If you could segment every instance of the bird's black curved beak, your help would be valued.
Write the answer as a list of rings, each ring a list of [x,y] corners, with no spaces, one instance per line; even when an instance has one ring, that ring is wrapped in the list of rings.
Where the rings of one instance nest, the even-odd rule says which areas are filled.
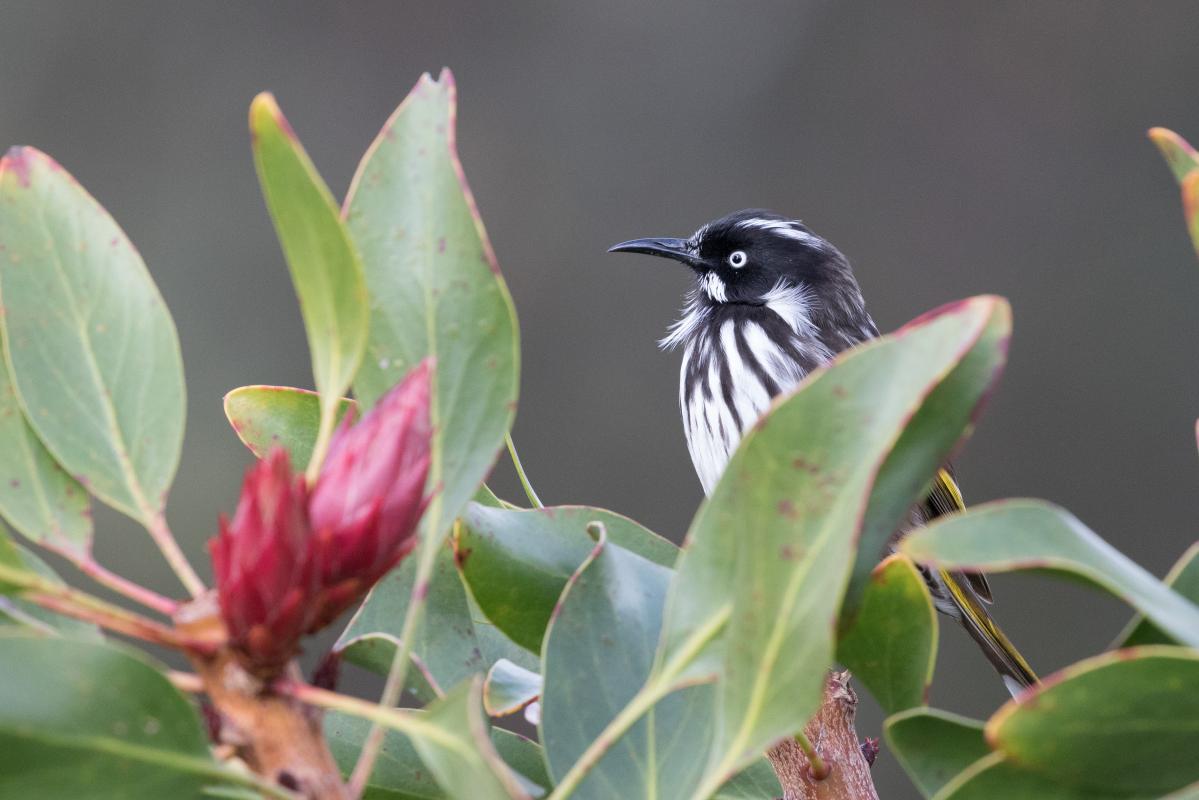
[[[609,248],[608,252],[625,252],[646,254],[669,258],[683,263],[697,269],[701,269],[706,266],[702,259],[694,251],[688,241],[683,239],[654,237],[631,240],[620,243]]]

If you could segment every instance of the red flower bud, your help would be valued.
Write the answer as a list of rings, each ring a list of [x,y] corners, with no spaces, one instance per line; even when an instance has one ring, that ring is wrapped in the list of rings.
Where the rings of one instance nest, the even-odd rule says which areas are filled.
[[[309,501],[309,517],[317,542],[322,594],[311,629],[321,628],[356,601],[417,544],[416,528],[427,502],[424,491],[430,460],[431,432],[429,416],[431,360],[425,359],[394,387],[355,426],[343,425],[335,435]]]
[[[311,492],[302,475],[293,475],[286,452],[277,448],[248,471],[232,523],[221,518],[220,533],[210,544],[222,615],[232,646],[247,669],[265,680],[275,677],[298,651],[300,636],[322,628],[355,603],[417,543],[416,528],[427,502],[424,491],[430,460],[429,400],[431,363],[426,359],[355,425],[345,424],[333,437],[325,464]]]
[[[234,518],[230,523],[222,515],[219,534],[210,544],[221,610],[230,640],[247,669],[265,679],[275,676],[298,650],[298,641],[313,617],[311,602],[318,589],[319,574],[313,555],[307,513],[308,495],[302,474],[293,476],[286,451],[277,448],[247,472]]]

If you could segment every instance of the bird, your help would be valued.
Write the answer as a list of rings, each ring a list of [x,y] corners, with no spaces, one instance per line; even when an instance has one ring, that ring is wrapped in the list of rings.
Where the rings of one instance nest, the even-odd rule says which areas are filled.
[[[685,295],[683,310],[659,344],[664,350],[682,349],[679,400],[688,451],[705,494],[711,493],[744,433],[767,411],[774,397],[793,390],[811,371],[831,361],[839,353],[879,336],[848,259],[832,244],[799,221],[761,208],[737,211],[703,225],[688,238],[653,237],[630,240],[612,246],[608,252],[643,254],[671,259],[691,268],[695,281]],[[1035,673],[985,608],[993,602],[986,576],[919,567],[938,611],[959,622],[978,644],[1013,696],[1039,681]],[[939,468],[927,496],[911,511],[908,524],[888,543],[888,549],[910,528],[966,507],[950,465]]]

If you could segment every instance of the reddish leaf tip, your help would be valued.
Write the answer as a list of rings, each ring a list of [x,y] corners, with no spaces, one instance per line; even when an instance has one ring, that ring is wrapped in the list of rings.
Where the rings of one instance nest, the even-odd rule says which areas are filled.
[[[30,183],[30,157],[32,148],[21,146],[12,146],[0,161],[0,174],[11,170],[22,187],[28,187]]]

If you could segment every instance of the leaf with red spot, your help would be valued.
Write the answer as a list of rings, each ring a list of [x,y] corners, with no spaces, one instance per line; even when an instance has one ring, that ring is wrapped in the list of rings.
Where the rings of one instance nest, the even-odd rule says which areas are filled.
[[[54,459],[97,498],[149,526],[161,515],[180,455],[185,415],[184,381],[179,345],[173,321],[141,258],[115,221],[65,170],[45,154],[27,147],[12,149],[0,162],[0,287],[4,354],[17,399],[28,423]],[[84,526],[77,523],[61,547],[80,547]],[[58,481],[61,494],[71,484]]]
[[[421,360],[436,358],[431,411],[434,428],[434,453],[428,485],[441,488],[426,513],[425,535],[434,547],[447,535],[452,521],[486,477],[513,421],[518,388],[518,334],[514,308],[462,171],[456,152],[456,87],[447,70],[436,80],[425,74],[385,125],[360,163],[344,205],[346,223],[361,255],[371,308],[367,354],[354,384],[355,395],[367,408]]]
[[[90,555],[93,529],[89,498],[85,489],[62,468],[39,439],[22,412],[5,363],[0,359],[0,455],[0,515],[16,530],[30,540],[76,559]]]

